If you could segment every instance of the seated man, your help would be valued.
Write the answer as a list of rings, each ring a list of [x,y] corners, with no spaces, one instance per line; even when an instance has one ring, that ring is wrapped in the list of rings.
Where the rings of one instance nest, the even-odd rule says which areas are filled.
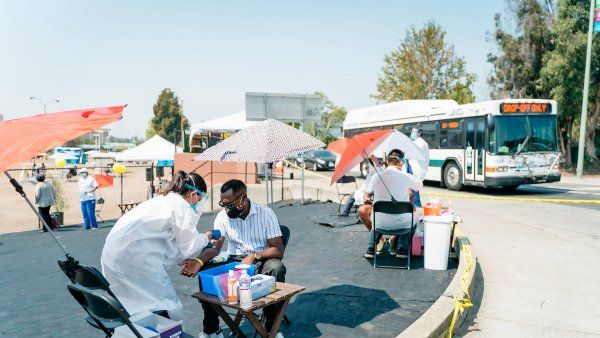
[[[227,263],[238,261],[244,264],[254,264],[256,268],[255,273],[274,276],[277,282],[285,282],[286,267],[281,262],[284,252],[281,229],[275,213],[269,208],[250,200],[247,196],[247,187],[242,181],[233,179],[228,181],[222,185],[219,205],[223,208],[214,221],[214,228],[221,231],[222,237],[214,245],[219,251],[226,237],[228,241],[228,251],[229,257]],[[199,337],[223,337],[220,328],[218,313],[207,303],[201,302],[204,311],[203,332]],[[268,331],[272,328],[280,305],[272,305],[264,309],[266,321],[265,326]],[[284,338],[279,332],[276,337]]]
[[[348,199],[345,204],[342,211],[338,216],[345,217],[349,216],[351,210],[354,205],[361,206],[364,204],[364,199],[365,189],[368,185],[374,175],[376,175],[376,170],[380,173],[383,172],[383,160],[384,154],[372,154],[370,158],[375,167],[369,163],[369,171],[362,186],[356,191],[348,196]]]
[[[423,187],[423,183],[412,175],[402,171],[404,153],[397,149],[393,149],[389,154],[387,158],[387,168],[382,174],[374,177],[370,184],[365,195],[365,202],[391,201],[393,196],[394,200],[410,202],[410,190],[418,191]],[[390,230],[409,228],[411,216],[406,214],[397,215],[381,214],[378,213],[376,217],[378,228]],[[374,233],[372,229],[372,205],[366,204],[358,211],[365,225],[371,231],[369,237],[369,245],[365,257],[369,258],[373,258],[374,252]],[[403,235],[400,239],[400,249],[398,249],[398,257],[403,258],[407,257],[408,251],[408,235]],[[390,246],[396,246],[392,242]],[[415,224],[417,220],[415,217]]]

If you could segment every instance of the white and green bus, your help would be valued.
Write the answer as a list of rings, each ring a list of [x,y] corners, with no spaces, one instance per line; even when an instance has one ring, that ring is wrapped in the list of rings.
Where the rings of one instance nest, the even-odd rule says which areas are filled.
[[[349,111],[343,125],[345,138],[371,130],[395,129],[408,135],[413,128],[423,129],[423,138],[429,144],[430,152],[429,168],[426,179],[439,182],[448,189],[459,190],[466,185],[493,187],[515,188],[522,184],[530,184],[560,181],[558,141],[557,136],[557,101],[538,99],[505,99],[461,105],[452,100],[407,100]],[[365,175],[368,167],[364,162],[355,170]]]

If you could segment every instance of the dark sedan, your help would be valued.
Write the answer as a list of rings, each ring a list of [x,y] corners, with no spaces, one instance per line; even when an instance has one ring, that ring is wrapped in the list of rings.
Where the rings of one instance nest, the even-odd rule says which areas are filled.
[[[335,170],[336,155],[330,151],[323,149],[319,150],[315,150],[309,151],[305,154],[304,161],[304,167],[315,171],[320,170]]]

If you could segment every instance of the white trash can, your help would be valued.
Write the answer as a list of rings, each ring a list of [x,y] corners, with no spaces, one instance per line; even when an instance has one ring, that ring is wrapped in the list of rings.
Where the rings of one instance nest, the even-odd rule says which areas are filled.
[[[448,265],[448,261],[450,245],[450,240],[452,225],[452,217],[448,216],[425,216],[423,222],[424,220],[424,268],[432,270],[446,270]]]

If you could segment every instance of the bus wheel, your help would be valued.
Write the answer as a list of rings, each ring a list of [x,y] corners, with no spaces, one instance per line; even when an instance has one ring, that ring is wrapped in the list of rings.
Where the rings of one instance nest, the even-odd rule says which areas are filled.
[[[366,178],[368,174],[369,169],[368,166],[368,162],[363,161],[360,165],[360,172],[361,178]]]
[[[455,191],[461,190],[463,186],[462,181],[462,173],[459,167],[454,163],[450,163],[445,167],[444,174],[444,182],[447,188],[447,189]]]

